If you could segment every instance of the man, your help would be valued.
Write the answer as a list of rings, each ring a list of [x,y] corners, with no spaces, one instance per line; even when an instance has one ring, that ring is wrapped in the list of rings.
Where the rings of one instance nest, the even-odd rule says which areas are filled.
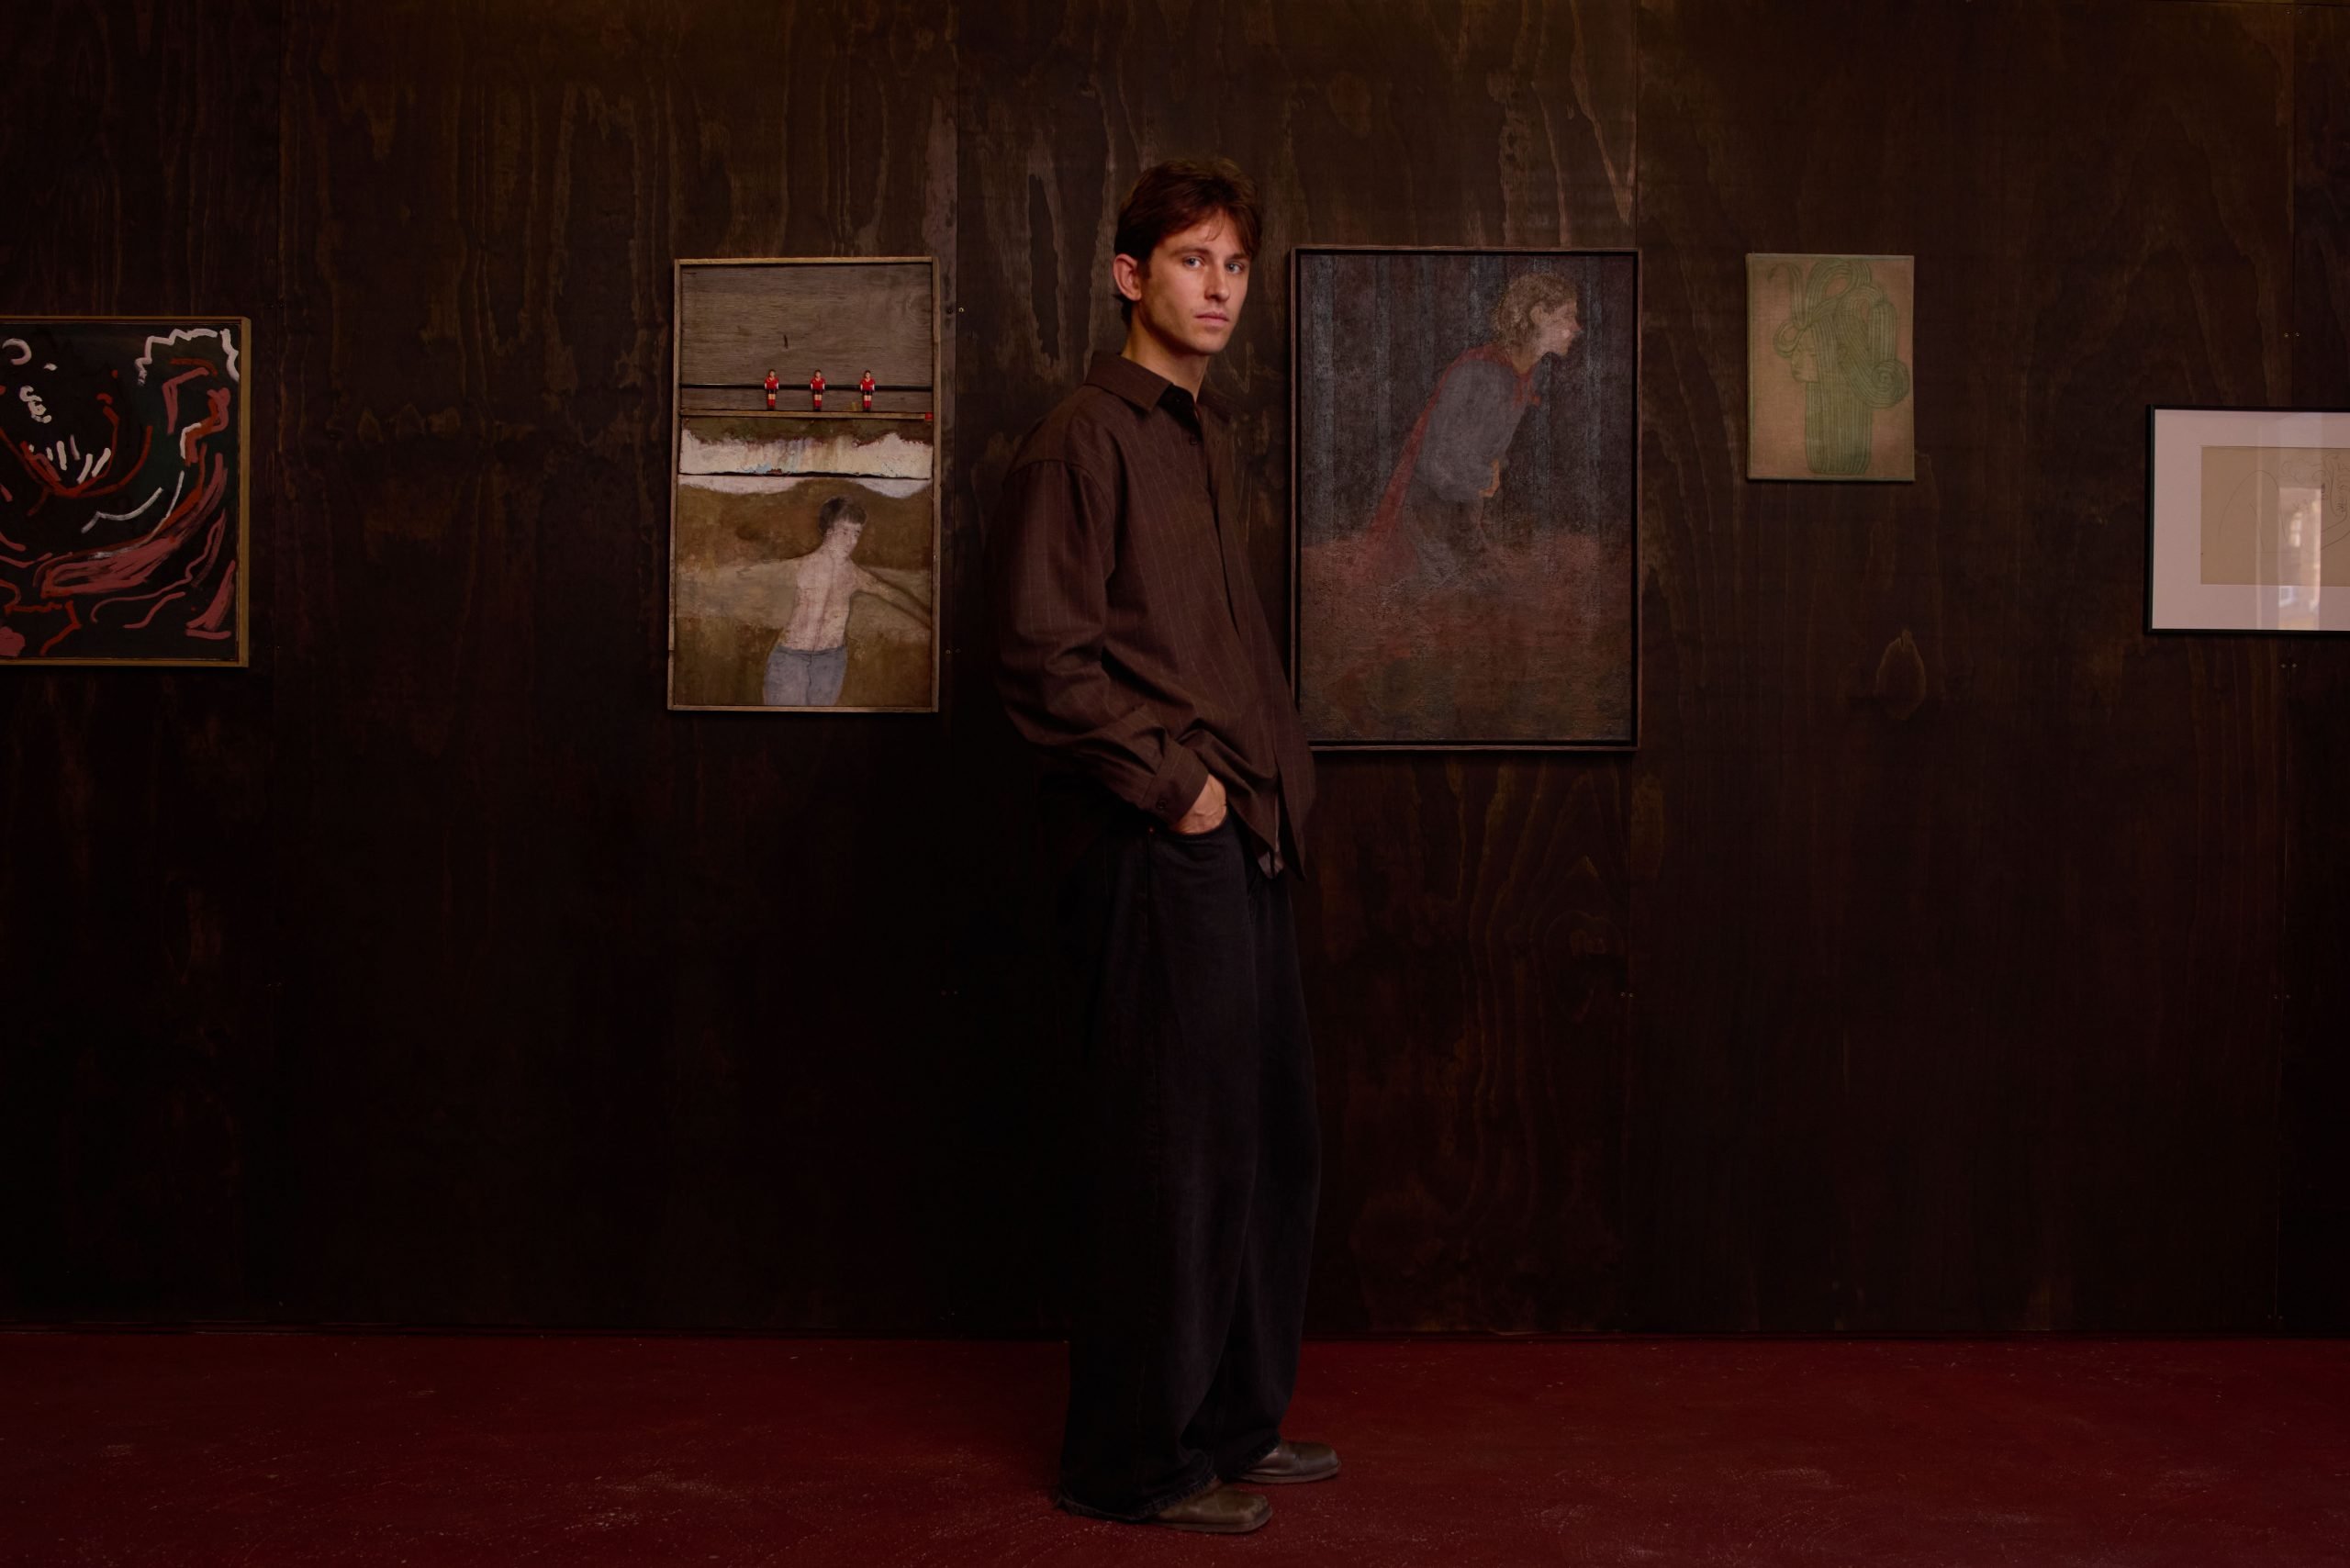
[[[762,700],[768,706],[829,706],[837,703],[847,667],[846,626],[856,594],[867,593],[900,610],[923,626],[930,624],[928,606],[856,564],[853,557],[867,518],[862,506],[849,496],[834,496],[818,512],[822,541],[816,549],[782,564],[792,568],[795,595],[788,622],[766,662]]]
[[[1218,1532],[1251,1531],[1270,1518],[1267,1500],[1229,1484],[1319,1481],[1338,1469],[1330,1448],[1281,1439],[1280,1425],[1294,1384],[1318,1180],[1318,1130],[1289,891],[1315,788],[1311,757],[1246,564],[1243,515],[1222,419],[1198,395],[1210,358],[1226,345],[1246,298],[1259,226],[1252,188],[1235,167],[1220,162],[1164,163],[1143,175],[1119,215],[1113,273],[1128,326],[1122,353],[1096,357],[1086,381],[1031,431],[1013,460],[989,545],[1002,695],[1015,726],[1046,755],[1044,821],[1060,885],[1058,919],[1083,1010],[1071,1137],[1077,1204],[1069,1396],[1058,1502],[1080,1515]]]

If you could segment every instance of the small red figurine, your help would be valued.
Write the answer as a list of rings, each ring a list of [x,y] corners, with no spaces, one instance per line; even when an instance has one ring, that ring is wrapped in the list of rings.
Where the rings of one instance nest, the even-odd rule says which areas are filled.
[[[868,370],[862,377],[860,384],[863,410],[868,412],[872,410],[875,379]]]
[[[771,367],[767,373],[764,384],[766,395],[766,406],[770,411],[777,408],[777,398],[780,385],[779,378]]]
[[[826,381],[822,371],[818,369],[813,375],[810,383],[813,409],[822,412]]]

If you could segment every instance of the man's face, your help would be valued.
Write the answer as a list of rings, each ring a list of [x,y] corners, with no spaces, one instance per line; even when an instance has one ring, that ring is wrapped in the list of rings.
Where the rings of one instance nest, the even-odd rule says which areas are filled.
[[[1127,297],[1136,300],[1135,314],[1151,334],[1171,351],[1204,356],[1221,352],[1228,342],[1247,296],[1250,257],[1238,247],[1235,227],[1219,213],[1188,229],[1168,235],[1153,249],[1147,266],[1133,274]],[[1130,281],[1121,276],[1122,288]]]
[[[843,521],[834,524],[827,539],[838,554],[846,555],[854,554],[864,529],[861,522]]]

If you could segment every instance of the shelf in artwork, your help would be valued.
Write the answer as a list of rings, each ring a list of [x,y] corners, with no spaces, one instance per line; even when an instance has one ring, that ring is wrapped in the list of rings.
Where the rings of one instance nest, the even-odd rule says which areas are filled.
[[[931,410],[871,411],[835,411],[832,410],[699,408],[681,410],[682,416],[689,419],[716,417],[769,419],[871,420],[903,422],[931,420]]]

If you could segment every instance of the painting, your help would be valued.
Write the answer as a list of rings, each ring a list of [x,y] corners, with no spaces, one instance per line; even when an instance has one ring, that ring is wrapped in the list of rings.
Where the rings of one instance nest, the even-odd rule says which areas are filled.
[[[1749,478],[1829,481],[1907,481],[1914,478],[1913,313],[1914,257],[1751,253],[1748,257]]]
[[[2350,631],[2350,411],[2159,407],[2149,411],[2148,631],[2311,633]]]
[[[936,586],[940,542],[938,363],[935,264],[928,258],[789,258],[679,262],[668,689],[671,708],[807,713],[936,711],[940,652]]]
[[[1320,749],[1623,749],[1637,745],[1637,524],[1639,283],[1637,253],[1621,251],[1423,250],[1303,246],[1292,254],[1294,380],[1292,678],[1310,741]]]
[[[695,416],[684,421],[675,525],[673,700],[684,707],[918,709],[929,705],[934,628],[933,505],[934,491],[932,425],[916,415],[854,420]]]
[[[249,325],[243,318],[0,319],[0,424],[9,453],[0,468],[0,665],[19,666],[96,664],[242,666],[247,663],[246,378],[251,370]]]

